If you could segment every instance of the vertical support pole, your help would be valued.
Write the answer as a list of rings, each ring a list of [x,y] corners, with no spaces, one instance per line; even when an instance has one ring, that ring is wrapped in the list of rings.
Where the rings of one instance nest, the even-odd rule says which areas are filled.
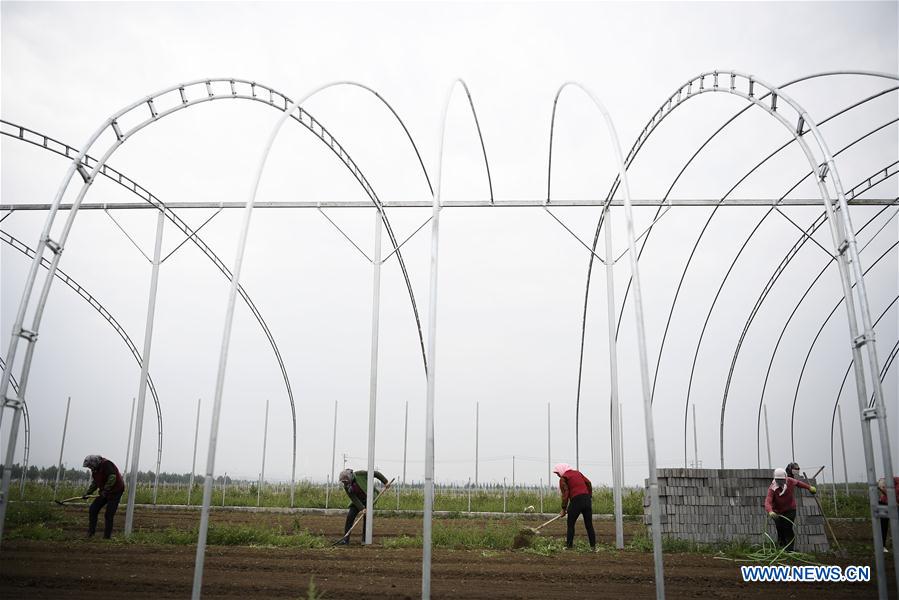
[[[407,464],[407,455],[408,433],[408,400],[405,403],[404,433],[403,458],[402,484],[404,488],[406,484]],[[399,489],[399,486],[396,487]]]
[[[834,508],[834,512],[835,516],[839,516],[838,512],[838,508],[836,494],[836,478],[834,473],[831,484],[833,501]],[[835,473],[835,468],[834,471]]]
[[[187,504],[190,505],[191,492],[194,484],[195,471],[196,467],[196,457],[198,438],[198,432],[200,420],[200,411],[201,399],[198,398],[197,407],[197,413],[192,458],[192,466],[188,489]]]
[[[131,446],[132,432],[133,434],[134,417],[136,398],[133,396],[132,403],[132,407],[130,417],[128,439],[126,447],[126,458],[123,467],[124,471],[123,476],[126,482],[130,472],[128,470]]]
[[[337,422],[338,401],[335,399],[334,408],[332,440],[332,453],[331,468],[328,480],[328,485],[326,489],[326,493],[325,508],[328,508],[329,504],[329,498],[331,486],[333,485],[334,479],[335,462],[336,454],[336,444]]]
[[[68,396],[67,402],[61,441],[57,472],[55,481],[53,499],[56,500],[58,494],[58,490],[61,472],[63,467],[63,456],[67,427],[68,418],[69,418],[71,396]]]
[[[467,495],[468,513],[471,513],[471,479],[469,476],[467,487]]]
[[[163,232],[165,218],[164,213],[161,209],[157,217],[156,233],[148,299],[144,341],[137,405],[137,410],[130,468],[132,475],[128,482],[129,486],[127,500],[124,533],[127,538],[132,534],[137,480],[139,470],[140,450],[150,363],[158,283]],[[154,500],[156,488],[154,484]]]
[[[478,485],[479,477],[479,402],[476,402],[476,411],[475,434],[475,485]]]
[[[619,430],[622,434],[620,437],[621,443],[619,454],[619,461],[620,475],[622,486],[626,485],[625,480],[624,457],[624,448],[623,435],[624,430],[623,425],[623,406],[619,401]]]
[[[376,209],[374,213],[375,217],[375,228],[373,262],[373,285],[370,385],[368,448],[366,510],[364,544],[369,546],[372,542],[374,518],[374,486],[376,417],[378,382],[378,359],[381,257],[381,244],[383,224],[380,211]]]
[[[770,437],[767,413],[767,406],[765,403],[763,407],[765,423],[765,430],[766,440],[767,454],[769,470],[773,468],[771,453]]]
[[[612,242],[611,218],[611,210],[607,205],[603,224],[605,243],[605,271],[606,275],[608,335],[609,355],[611,426],[611,444],[613,487],[613,497],[616,537],[616,548],[620,549],[624,548],[623,535],[623,513],[622,494],[620,476],[620,458],[621,433],[619,429],[619,401],[616,333],[617,329],[616,308],[614,289],[614,254]]]
[[[512,485],[513,491],[514,491],[516,483],[515,474],[515,455],[513,455],[512,458]]]
[[[503,477],[503,513],[506,513],[507,509],[507,494],[506,477]]]
[[[261,506],[261,494],[265,479],[265,465],[267,445],[268,422],[269,412],[269,401],[267,398],[266,403],[265,414],[264,431],[263,444],[262,459],[259,483],[257,490],[257,506]]]
[[[550,404],[548,401],[547,406],[547,474],[547,482],[551,482],[551,417]]]
[[[442,134],[440,157],[438,163],[438,178],[432,206],[430,273],[429,278],[428,359],[426,403],[425,444],[425,461],[423,493],[423,546],[422,569],[422,600],[430,600],[432,548],[432,526],[434,491],[434,413],[436,382],[436,340],[438,276],[439,226],[440,219],[439,180],[442,161]],[[444,107],[444,121],[446,109]]]
[[[692,405],[693,426],[694,440],[694,468],[699,468],[698,453],[698,442],[697,427],[696,418],[695,401]],[[767,435],[767,429],[766,432]]]
[[[838,404],[837,408],[840,433],[841,446],[844,477],[845,493],[847,497],[849,496],[848,475],[848,470],[845,449],[845,443],[843,431],[843,426],[841,416],[841,410],[839,404]]]

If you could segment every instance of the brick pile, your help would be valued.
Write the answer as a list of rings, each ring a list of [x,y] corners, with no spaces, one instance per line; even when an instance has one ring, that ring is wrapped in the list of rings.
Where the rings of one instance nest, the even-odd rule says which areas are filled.
[[[777,537],[773,521],[765,514],[764,503],[767,490],[772,480],[772,471],[767,469],[675,469],[658,469],[662,536],[702,543],[725,543],[733,541],[747,541],[754,544],[761,544],[766,530],[775,541]],[[807,491],[796,488],[798,526],[795,550],[803,552],[823,552],[829,549],[824,520],[814,499]],[[651,517],[647,479],[644,497],[644,521],[651,536]]]

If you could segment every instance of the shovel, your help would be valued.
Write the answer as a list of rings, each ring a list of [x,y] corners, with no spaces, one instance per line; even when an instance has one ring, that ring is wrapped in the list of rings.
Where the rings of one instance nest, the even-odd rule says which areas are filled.
[[[77,500],[88,499],[96,498],[96,495],[91,495],[86,497],[78,496],[65,499],[61,500],[54,500],[55,503],[63,507],[66,503]]]
[[[339,539],[334,542],[332,546],[340,543],[348,537],[359,522],[363,520],[367,509],[363,509],[359,514],[349,530]],[[392,485],[396,478],[392,478],[385,486],[377,496],[373,499],[373,508],[379,499]]]

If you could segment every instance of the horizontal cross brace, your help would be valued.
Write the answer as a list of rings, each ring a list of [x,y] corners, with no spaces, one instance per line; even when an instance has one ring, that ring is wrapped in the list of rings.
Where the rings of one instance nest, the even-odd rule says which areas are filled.
[[[729,199],[722,201],[718,199],[634,199],[631,204],[635,207],[657,207],[661,205],[692,207],[703,207],[726,206],[730,207],[787,206],[823,206],[820,198],[779,200],[768,198],[750,199]],[[600,207],[605,205],[605,200],[554,200],[547,205],[544,200],[518,200],[496,201],[492,204],[489,200],[447,201],[441,203],[442,208],[494,208],[498,207],[515,208],[571,207]],[[364,201],[286,201],[282,202],[256,202],[254,206],[261,209],[278,208],[286,209],[301,208],[315,209],[324,208],[372,208],[372,204]],[[236,209],[245,207],[245,202],[171,202],[164,205],[171,209],[186,209],[190,208],[209,209]],[[80,210],[157,209],[159,207],[146,203],[81,203]],[[432,200],[417,201],[382,201],[384,208],[432,208]],[[851,200],[849,206],[878,206],[899,204],[897,198],[870,198]],[[32,210],[45,211],[50,209],[52,205],[45,203],[23,203],[19,204],[0,204],[0,210]],[[610,204],[614,207],[623,206],[623,200],[615,199]],[[70,210],[73,204],[61,204],[59,210]]]

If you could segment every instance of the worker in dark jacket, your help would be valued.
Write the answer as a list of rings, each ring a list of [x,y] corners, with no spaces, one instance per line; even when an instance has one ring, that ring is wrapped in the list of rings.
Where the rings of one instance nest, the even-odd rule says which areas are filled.
[[[775,522],[779,545],[792,553],[794,548],[795,538],[793,526],[796,521],[797,508],[794,490],[797,487],[808,490],[813,494],[817,493],[816,488],[802,481],[787,476],[786,469],[774,469],[774,479],[768,489],[765,501],[765,509],[768,514]]]
[[[105,516],[104,539],[110,539],[113,527],[114,517],[125,488],[123,479],[116,465],[109,460],[98,455],[89,455],[84,459],[83,467],[91,469],[92,483],[82,498],[87,499],[95,490],[99,490],[99,494],[89,507],[89,520],[88,537],[94,536],[97,527],[98,516],[101,509],[106,506]]]
[[[560,463],[554,466],[553,472],[559,477],[562,507],[560,515],[567,515],[567,535],[566,542],[567,548],[572,548],[575,524],[579,516],[583,515],[584,523],[591,548],[595,550],[596,546],[596,539],[592,516],[592,482],[579,471],[564,463]]]
[[[794,462],[790,462],[785,468],[786,476],[791,478],[798,479],[800,475],[801,468],[798,463]]]
[[[886,543],[888,534],[890,527],[888,518],[881,518],[880,521],[882,537],[882,541],[884,552],[889,553],[889,550]],[[886,492],[886,482],[885,478],[880,478],[878,481],[879,499],[878,501],[880,505],[886,506],[888,503]],[[897,500],[899,500],[899,477],[894,477],[893,480]]]
[[[343,486],[346,493],[351,501],[345,523],[345,536],[336,543],[348,546],[350,537],[350,530],[358,514],[366,509],[368,474],[365,470],[354,471],[350,469],[344,469],[339,475],[339,480]],[[375,478],[385,485],[389,482],[387,478],[376,469],[373,474]],[[363,516],[363,531],[365,527],[365,520]]]

